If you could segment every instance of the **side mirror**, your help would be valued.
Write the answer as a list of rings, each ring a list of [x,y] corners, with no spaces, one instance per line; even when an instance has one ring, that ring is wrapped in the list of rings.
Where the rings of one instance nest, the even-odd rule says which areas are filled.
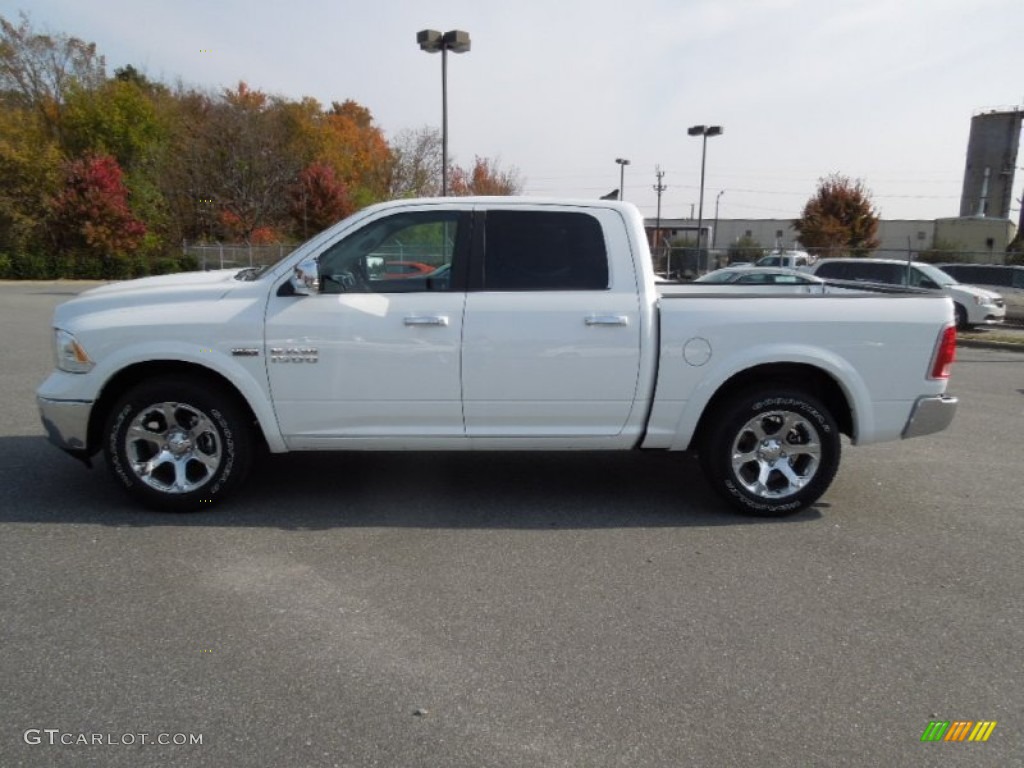
[[[293,275],[290,280],[295,295],[306,296],[315,294],[319,292],[319,280],[318,263],[314,258],[310,260],[304,261],[295,267]]]

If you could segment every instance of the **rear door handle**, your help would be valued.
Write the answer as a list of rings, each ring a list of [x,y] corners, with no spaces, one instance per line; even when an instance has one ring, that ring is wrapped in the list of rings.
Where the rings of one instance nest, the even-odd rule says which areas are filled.
[[[591,315],[586,317],[585,322],[587,326],[628,326],[628,317],[621,315]]]
[[[407,326],[449,326],[449,320],[447,316],[409,316],[404,318],[404,324]]]

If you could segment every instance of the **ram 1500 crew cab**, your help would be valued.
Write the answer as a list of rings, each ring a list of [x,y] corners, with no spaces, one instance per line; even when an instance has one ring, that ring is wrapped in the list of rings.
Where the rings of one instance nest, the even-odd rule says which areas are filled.
[[[826,491],[839,465],[841,432],[855,444],[914,437],[946,428],[958,401],[944,394],[956,343],[951,299],[923,291],[878,293],[867,289],[820,295],[779,295],[756,286],[686,285],[657,287],[640,214],[632,205],[615,202],[536,201],[524,197],[393,201],[368,208],[315,237],[273,267],[152,277],[95,288],[56,308],[53,324],[57,367],[36,393],[45,428],[52,442],[82,459],[101,451],[117,482],[144,504],[170,510],[202,509],[242,486],[255,446],[264,443],[270,451],[406,449],[697,450],[710,484],[742,512],[780,516],[808,506]],[[431,271],[397,275],[385,268],[390,261],[421,263]]]

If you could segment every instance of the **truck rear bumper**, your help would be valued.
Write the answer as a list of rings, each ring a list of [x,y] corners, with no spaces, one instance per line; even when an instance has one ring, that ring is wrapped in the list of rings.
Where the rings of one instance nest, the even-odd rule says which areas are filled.
[[[87,441],[89,417],[93,403],[84,401],[55,400],[37,396],[37,400],[42,422],[51,443],[80,459],[87,459],[88,453]]]
[[[924,396],[917,399],[901,435],[905,439],[931,434],[946,429],[952,421],[958,405],[958,398],[946,395]]]

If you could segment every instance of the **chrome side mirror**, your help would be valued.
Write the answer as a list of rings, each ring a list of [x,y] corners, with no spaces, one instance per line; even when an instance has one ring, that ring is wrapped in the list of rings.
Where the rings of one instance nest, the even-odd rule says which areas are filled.
[[[295,295],[306,296],[313,295],[319,292],[319,287],[320,283],[319,279],[318,264],[314,258],[300,263],[295,267],[293,275],[290,280]]]

